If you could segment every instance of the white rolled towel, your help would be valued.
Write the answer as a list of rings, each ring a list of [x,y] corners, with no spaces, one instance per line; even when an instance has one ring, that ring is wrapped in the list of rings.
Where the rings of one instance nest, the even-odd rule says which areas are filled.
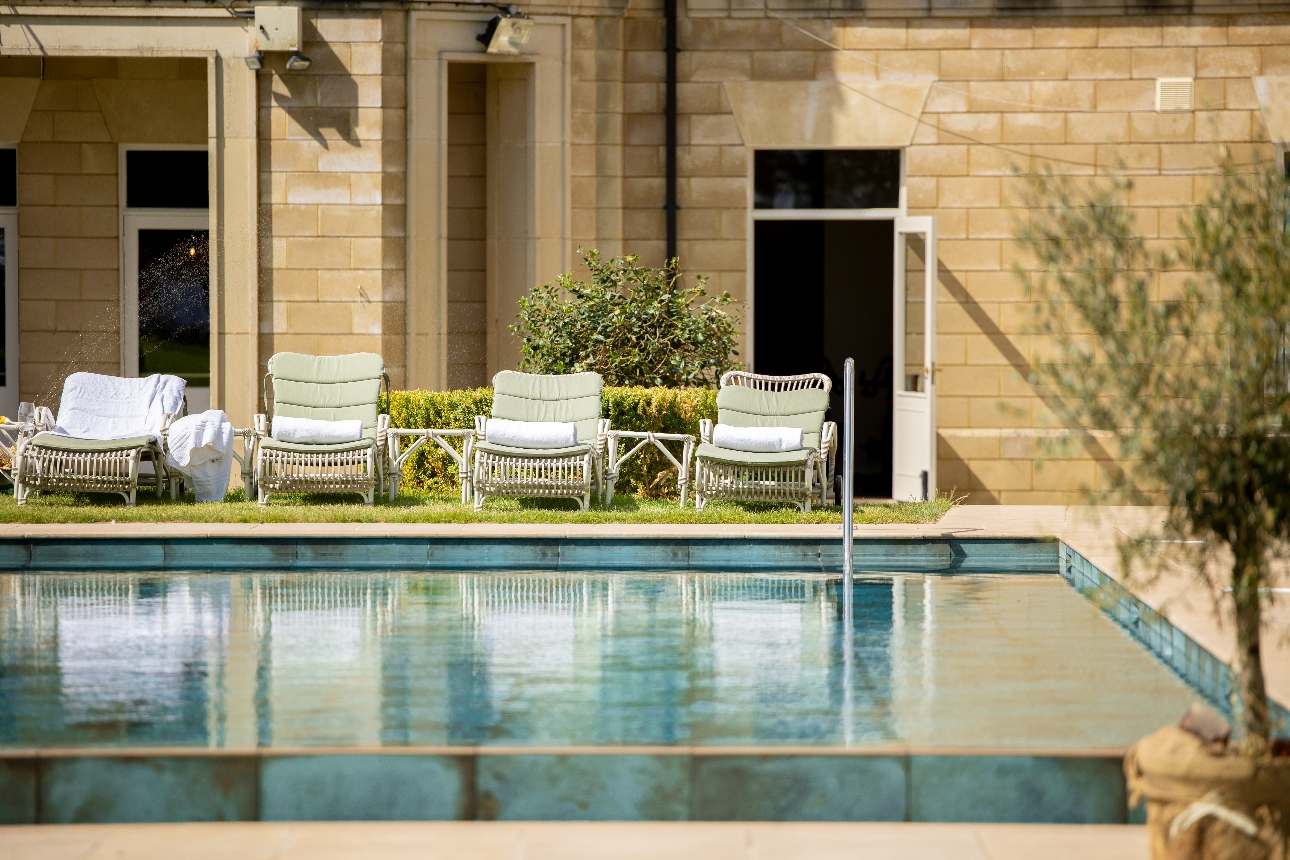
[[[272,437],[277,440],[287,442],[321,444],[340,443],[358,440],[362,435],[362,423],[359,419],[335,421],[282,416],[275,416],[272,421]]]
[[[753,453],[773,453],[799,451],[804,447],[804,436],[802,428],[780,427],[740,427],[722,424],[717,424],[713,430],[712,443],[719,447]]]
[[[552,449],[577,446],[577,424],[570,422],[528,422],[489,418],[486,423],[486,442],[508,447],[539,449]]]

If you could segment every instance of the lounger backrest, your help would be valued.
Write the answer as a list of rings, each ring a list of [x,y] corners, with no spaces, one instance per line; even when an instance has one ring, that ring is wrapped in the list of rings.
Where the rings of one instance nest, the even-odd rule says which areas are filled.
[[[273,415],[334,421],[360,419],[363,423],[363,436],[369,438],[375,437],[381,382],[386,369],[380,355],[365,353],[336,356],[316,356],[284,352],[275,354],[269,361],[269,373],[272,377]]]
[[[595,443],[597,436],[597,422],[601,415],[601,398],[603,379],[599,374],[592,372],[558,375],[543,375],[503,370],[493,378],[494,398],[491,417],[519,421],[576,422],[579,443]]]
[[[717,394],[718,423],[740,427],[800,427],[804,432],[804,443],[807,448],[818,448],[830,395],[821,388],[808,388],[791,391],[763,391],[740,385],[729,385],[721,388]]]

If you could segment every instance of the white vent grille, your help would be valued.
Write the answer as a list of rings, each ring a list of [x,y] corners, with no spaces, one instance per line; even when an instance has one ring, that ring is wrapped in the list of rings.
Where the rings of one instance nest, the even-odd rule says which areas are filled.
[[[1190,78],[1159,78],[1156,82],[1156,108],[1159,112],[1182,111],[1192,111],[1194,107],[1194,81]]]

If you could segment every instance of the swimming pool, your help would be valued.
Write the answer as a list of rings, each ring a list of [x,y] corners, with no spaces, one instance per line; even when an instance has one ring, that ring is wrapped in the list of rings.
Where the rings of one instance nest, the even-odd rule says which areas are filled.
[[[1181,714],[1199,694],[1060,577],[1048,575],[863,575],[856,580],[854,625],[849,637],[843,628],[839,580],[820,574],[608,573],[186,573],[165,574],[0,574],[0,747],[194,747],[229,750],[265,748],[524,747],[646,746],[979,749],[1030,751],[1120,749]]]

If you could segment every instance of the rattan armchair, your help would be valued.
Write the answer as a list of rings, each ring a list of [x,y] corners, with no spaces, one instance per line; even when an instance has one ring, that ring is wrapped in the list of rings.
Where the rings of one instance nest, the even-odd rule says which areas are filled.
[[[517,421],[542,422],[574,422],[577,426],[578,445],[572,447],[552,449],[515,448],[491,443],[486,438],[486,416],[476,416],[473,485],[475,510],[480,511],[487,496],[573,498],[584,511],[589,507],[594,479],[597,490],[603,487],[605,449],[610,422],[600,417],[603,380],[599,374],[589,372],[561,375],[543,375],[504,371],[493,377],[494,399],[491,417]]]
[[[254,480],[260,505],[265,505],[272,494],[289,492],[362,494],[366,505],[373,506],[376,486],[383,485],[387,474],[389,414],[389,382],[382,357],[371,353],[319,357],[294,353],[277,353],[270,359],[264,394],[265,413],[255,415],[255,467]],[[323,444],[275,440],[270,433],[272,415],[333,421],[361,419],[363,435],[356,441]],[[380,407],[380,387],[386,387],[386,405],[383,412]],[[268,396],[272,388],[272,410]]]
[[[699,510],[711,499],[792,503],[809,513],[813,497],[821,504],[834,503],[832,490],[837,440],[836,423],[823,420],[829,405],[831,382],[826,375],[816,373],[791,376],[771,376],[731,370],[722,375],[717,399],[718,423],[743,427],[800,427],[804,432],[804,448],[798,452],[756,453],[723,448],[712,443],[713,422],[709,419],[700,420],[701,442],[695,453],[695,503]]]

